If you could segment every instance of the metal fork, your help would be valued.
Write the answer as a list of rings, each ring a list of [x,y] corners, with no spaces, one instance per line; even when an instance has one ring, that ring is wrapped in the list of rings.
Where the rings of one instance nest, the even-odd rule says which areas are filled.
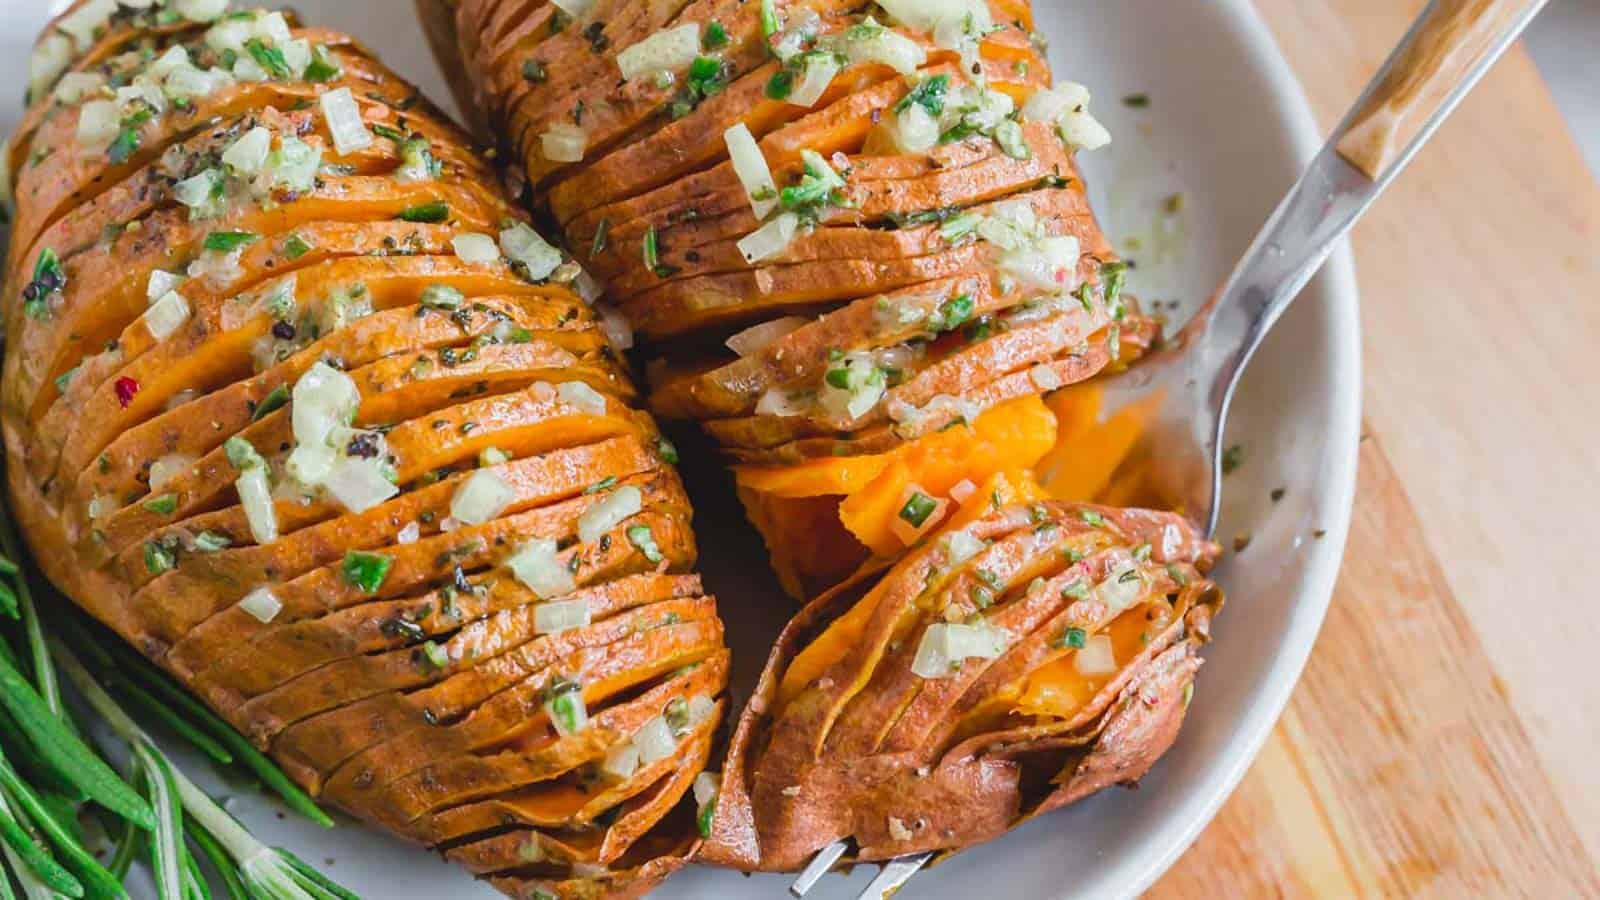
[[[1165,506],[1183,511],[1212,534],[1217,526],[1223,469],[1222,443],[1231,402],[1243,372],[1268,333],[1354,225],[1401,172],[1454,109],[1535,18],[1548,0],[1432,0],[1313,162],[1267,222],[1224,285],[1167,346],[1121,375],[1106,381],[1107,416],[1140,401],[1150,406],[1150,421],[1132,458],[1145,464],[1147,490]],[[858,900],[882,900],[901,887],[932,855],[921,854],[891,860]],[[801,897],[846,853],[847,841],[823,848],[790,890]]]

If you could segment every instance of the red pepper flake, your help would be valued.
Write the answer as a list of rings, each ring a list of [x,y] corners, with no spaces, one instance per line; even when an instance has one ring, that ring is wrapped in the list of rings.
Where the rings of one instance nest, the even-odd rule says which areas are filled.
[[[122,408],[127,409],[140,389],[140,385],[138,381],[128,376],[118,377],[114,384],[115,393]]]

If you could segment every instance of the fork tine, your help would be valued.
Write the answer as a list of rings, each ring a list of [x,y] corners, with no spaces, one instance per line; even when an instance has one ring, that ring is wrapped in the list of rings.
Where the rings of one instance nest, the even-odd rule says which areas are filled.
[[[929,861],[933,854],[929,852],[894,859],[885,864],[879,874],[858,897],[857,900],[886,900],[897,891]]]
[[[790,887],[790,892],[796,897],[804,897],[824,875],[828,873],[848,848],[848,841],[840,840],[825,847],[816,854]]]

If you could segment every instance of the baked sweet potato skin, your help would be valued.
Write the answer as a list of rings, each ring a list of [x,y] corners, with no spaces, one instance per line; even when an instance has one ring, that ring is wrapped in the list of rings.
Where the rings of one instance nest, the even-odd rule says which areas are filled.
[[[80,84],[101,76],[138,89],[140,99],[95,86],[78,98],[43,85],[10,149],[16,175],[17,220],[2,306],[9,328],[0,405],[9,498],[37,561],[60,591],[166,670],[264,750],[313,795],[427,847],[446,846],[477,875],[517,897],[635,897],[684,865],[700,841],[691,786],[717,748],[729,664],[721,622],[698,577],[689,502],[666,448],[601,320],[573,288],[579,266],[538,238],[466,135],[349,37],[253,10],[226,19],[270,49],[306,50],[320,68],[224,72],[219,25],[161,20],[123,9],[69,65]],[[77,140],[87,102],[117,103],[121,131],[107,147]],[[176,102],[170,67],[213,78],[209,93]],[[364,138],[324,110],[347,90]],[[654,728],[651,756],[644,760],[635,739]],[[574,783],[601,789],[568,805]],[[527,847],[549,850],[531,868]]]
[[[713,828],[700,858],[748,870],[792,871],[833,840],[854,839],[861,862],[925,851],[954,852],[996,836],[1020,822],[1114,784],[1134,783],[1168,747],[1177,733],[1220,593],[1201,573],[1218,553],[1177,516],[1047,502],[997,510],[964,529],[990,546],[971,560],[951,563],[948,540],[927,543],[880,576],[870,570],[806,607],[785,629],[737,726],[722,777]],[[944,679],[924,679],[909,668],[921,635],[932,623],[971,621],[971,615],[1006,625],[1004,650],[993,659],[970,658]],[[1049,715],[1017,709],[1016,697],[1028,697],[1035,681],[1070,669],[1076,645],[1135,622],[1149,634],[1117,637],[1117,668],[1079,679],[1087,689],[1083,702]],[[1110,563],[1110,572],[1135,571],[1145,587],[1124,612],[1108,612],[1096,593],[1073,588]],[[995,584],[993,600],[978,610],[967,601],[973,583]],[[1083,556],[1070,564],[1064,548]]]

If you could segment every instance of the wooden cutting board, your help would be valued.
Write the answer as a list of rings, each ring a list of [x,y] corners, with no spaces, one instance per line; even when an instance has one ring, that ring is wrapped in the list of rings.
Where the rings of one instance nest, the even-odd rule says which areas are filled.
[[[1590,663],[1600,631],[1584,586],[1595,561],[1589,519],[1600,503],[1595,447],[1600,446],[1600,379],[1593,362],[1600,339],[1600,193],[1530,60],[1518,49],[1494,72],[1355,234],[1365,339],[1367,435],[1346,564],[1322,636],[1290,706],[1248,776],[1207,831],[1150,893],[1151,897],[1600,897],[1600,765],[1600,691]],[[1347,107],[1422,6],[1422,0],[1257,0],[1326,128]]]

